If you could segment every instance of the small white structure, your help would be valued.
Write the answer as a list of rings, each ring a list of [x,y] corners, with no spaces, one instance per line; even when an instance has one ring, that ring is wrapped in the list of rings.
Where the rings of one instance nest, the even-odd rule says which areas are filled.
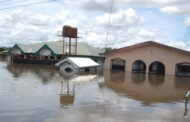
[[[100,65],[91,59],[90,58],[76,57],[69,57],[65,58],[65,59],[61,61],[54,65],[56,66],[60,66],[60,70],[63,72],[92,72],[97,70],[97,67],[101,66]]]

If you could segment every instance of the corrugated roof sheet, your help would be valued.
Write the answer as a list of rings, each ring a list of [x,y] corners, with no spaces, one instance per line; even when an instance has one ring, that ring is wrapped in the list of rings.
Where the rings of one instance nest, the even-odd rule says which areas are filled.
[[[79,68],[92,67],[96,67],[100,65],[94,61],[93,60],[89,58],[75,57],[67,57],[67,58],[61,61],[54,65],[59,66],[63,63],[67,61],[70,61],[68,62],[72,63]]]
[[[75,62],[75,66],[76,64],[79,68],[88,67],[95,67],[100,65],[91,59],[89,58],[73,57],[69,57],[68,59],[72,61],[74,64]]]
[[[62,54],[63,52],[63,43],[62,41],[58,41],[56,42],[43,42],[35,44],[27,45],[22,44],[18,44],[19,47],[26,53],[36,53],[40,48],[46,44],[50,47],[55,54]],[[77,45],[77,55],[81,55],[94,56],[99,56],[99,54],[104,52],[104,50],[94,47],[82,42],[78,42]],[[65,54],[68,53],[69,47],[67,46],[65,46],[64,49]],[[75,51],[74,48],[72,48],[71,52],[73,55]],[[65,45],[68,45],[68,43],[65,43]]]
[[[44,44],[45,43],[39,43],[37,44],[28,45],[20,44],[16,44],[26,53],[34,53],[38,51]]]

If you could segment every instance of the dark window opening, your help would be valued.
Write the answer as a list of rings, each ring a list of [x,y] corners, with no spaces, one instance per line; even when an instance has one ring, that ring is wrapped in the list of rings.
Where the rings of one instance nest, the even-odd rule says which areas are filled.
[[[149,66],[149,73],[152,74],[165,74],[165,68],[164,64],[158,61],[154,62]]]
[[[95,62],[97,62],[97,59],[94,59]]]
[[[57,60],[60,60],[61,58],[61,56],[59,56],[58,55]]]
[[[183,63],[180,63],[176,65],[176,75],[179,76],[186,76],[190,77],[190,63],[185,63],[187,62]]]
[[[119,59],[112,59],[111,62],[111,68],[112,70],[116,70],[125,71],[125,60]]]
[[[140,60],[138,60],[134,62],[132,66],[132,72],[142,72],[142,73],[146,72],[146,66],[144,62]]]
[[[69,73],[73,72],[73,69],[72,69],[69,67],[64,70]]]
[[[53,56],[51,56],[51,60],[55,60],[55,57]]]
[[[47,60],[50,58],[48,56],[44,56],[44,59]]]
[[[83,71],[88,72],[91,70],[89,68],[84,68],[86,69]]]

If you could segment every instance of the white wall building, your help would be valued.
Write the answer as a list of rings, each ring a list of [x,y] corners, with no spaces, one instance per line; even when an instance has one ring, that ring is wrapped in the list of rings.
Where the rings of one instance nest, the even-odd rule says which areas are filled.
[[[69,73],[74,72],[94,72],[98,70],[98,67],[100,67],[100,65],[91,59],[90,58],[74,57],[69,57],[65,58],[65,59],[61,61],[54,65],[59,66],[60,66],[60,71],[65,72],[71,72]]]

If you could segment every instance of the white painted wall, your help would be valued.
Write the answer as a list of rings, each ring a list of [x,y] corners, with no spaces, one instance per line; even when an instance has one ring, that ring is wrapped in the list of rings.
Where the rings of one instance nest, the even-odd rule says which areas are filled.
[[[102,59],[97,59],[97,63],[101,66],[97,67],[97,69],[98,71],[103,70],[104,64],[104,60]]]
[[[21,54],[21,50],[17,48],[13,48],[11,51],[12,54],[19,54],[20,55]]]
[[[72,66],[72,64],[68,62],[65,62],[60,65],[60,69],[62,72],[66,70],[65,69],[69,67],[70,68],[75,72],[79,72],[78,71],[74,66],[73,64]]]
[[[51,51],[48,49],[43,49],[40,51],[40,55],[43,56],[51,56]]]
[[[60,65],[60,70],[61,72],[65,72],[66,67],[67,68],[71,68],[73,71],[73,73],[81,72],[85,72],[85,69],[87,68],[81,68],[79,69],[73,65],[74,64],[67,62],[65,62]],[[89,70],[89,72],[93,72],[97,71],[97,67],[92,67],[88,68]]]
[[[89,69],[88,73],[89,72],[94,72],[98,70],[96,67],[92,67],[90,68],[86,68]],[[80,68],[82,69],[78,69],[78,72],[87,72],[85,70],[87,69],[85,68]]]

